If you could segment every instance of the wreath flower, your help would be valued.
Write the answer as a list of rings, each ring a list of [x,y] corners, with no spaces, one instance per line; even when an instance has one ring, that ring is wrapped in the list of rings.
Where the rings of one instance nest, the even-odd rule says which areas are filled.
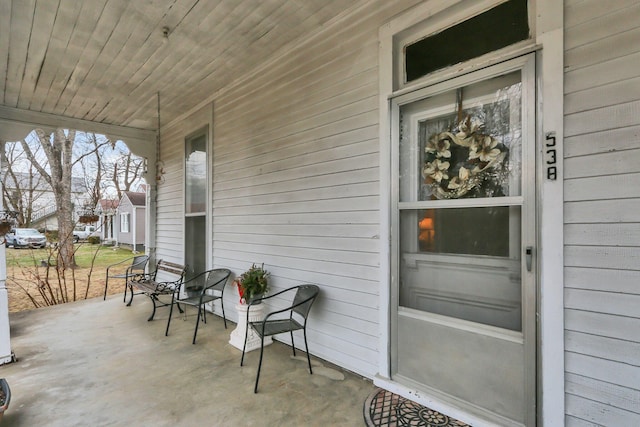
[[[431,194],[438,199],[448,199],[466,197],[491,197],[504,195],[502,187],[508,177],[507,165],[508,155],[508,148],[491,135],[483,132],[484,124],[476,117],[468,116],[451,129],[436,133],[430,136],[425,146],[425,161],[422,171],[425,183],[431,190]]]
[[[483,162],[490,162],[495,159],[501,154],[501,150],[497,148],[498,142],[495,138],[487,135],[479,135],[474,137],[471,146],[470,145],[469,159],[478,159]]]
[[[459,170],[458,176],[454,177],[449,181],[448,186],[449,189],[457,189],[466,185],[469,180],[470,175],[470,171],[463,166],[461,166]]]
[[[450,166],[449,162],[438,160],[437,159],[432,162],[426,164],[424,169],[423,174],[427,175],[437,182],[440,183],[443,179],[446,180],[449,178],[447,172]]]
[[[450,158],[451,154],[450,147],[456,143],[456,136],[449,132],[444,132],[432,135],[428,141],[424,150],[428,153],[435,153],[438,158]]]

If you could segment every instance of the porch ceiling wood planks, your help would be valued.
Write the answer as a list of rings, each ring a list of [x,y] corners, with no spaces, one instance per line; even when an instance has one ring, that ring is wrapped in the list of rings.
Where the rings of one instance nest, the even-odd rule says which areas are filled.
[[[27,108],[36,111],[52,111],[59,101],[59,97],[48,97],[49,92],[64,90],[65,85],[74,85],[74,71],[80,65],[88,43],[96,29],[95,20],[102,12],[106,0],[100,1],[84,2],[81,7],[74,8],[78,15],[57,18],[57,10],[53,32],[55,36],[50,39],[47,46],[46,60],[44,56],[40,74],[33,96]],[[50,110],[43,110],[44,103],[49,100]],[[76,20],[75,31],[71,32],[75,25],[72,18]]]
[[[18,105],[18,99],[25,68],[31,29],[32,27],[34,14],[27,9],[35,7],[35,0],[26,0],[21,8],[11,8],[10,13],[11,21],[9,27],[11,32],[8,34],[9,42],[6,52],[2,52],[1,57],[6,59],[6,85],[4,89],[3,103],[14,107]]]
[[[153,130],[157,125],[156,94],[160,91],[163,122],[167,123],[202,103],[206,99],[281,52],[297,40],[319,31],[329,22],[363,2],[346,2],[342,0],[310,1],[266,0],[158,0],[141,2],[126,0],[87,0],[79,3],[72,0],[10,0],[0,3],[0,28],[5,29],[0,40],[0,54],[5,66],[0,68],[0,103],[4,106],[109,124]],[[169,27],[168,41],[163,39],[162,28]]]

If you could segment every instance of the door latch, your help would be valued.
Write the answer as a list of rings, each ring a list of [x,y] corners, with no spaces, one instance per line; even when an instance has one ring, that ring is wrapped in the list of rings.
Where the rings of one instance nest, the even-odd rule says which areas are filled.
[[[525,250],[526,260],[526,265],[527,271],[531,272],[532,271],[533,251],[533,247],[531,246],[527,246]]]

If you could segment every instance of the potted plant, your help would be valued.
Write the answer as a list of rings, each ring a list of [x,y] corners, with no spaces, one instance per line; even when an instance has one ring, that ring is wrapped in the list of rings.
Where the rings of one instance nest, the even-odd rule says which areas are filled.
[[[0,236],[3,236],[11,230],[15,226],[16,218],[18,213],[13,211],[0,211]]]
[[[240,296],[240,302],[248,304],[254,300],[260,298],[269,290],[268,285],[268,280],[269,272],[264,269],[264,264],[259,266],[252,264],[251,268],[243,273],[234,280],[234,284],[238,287],[238,291]]]
[[[85,215],[80,215],[79,220],[80,223],[85,224],[91,224],[97,222],[99,218],[98,215],[92,214],[90,214]]]
[[[94,212],[94,208],[93,208],[89,206],[85,206],[79,213],[79,222],[83,224],[89,224],[97,222],[99,220],[99,216]]]

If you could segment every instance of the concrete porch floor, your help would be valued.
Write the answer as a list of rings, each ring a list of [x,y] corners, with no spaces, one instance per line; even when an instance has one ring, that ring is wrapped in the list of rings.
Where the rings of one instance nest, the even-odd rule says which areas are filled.
[[[241,352],[227,343],[235,323],[228,323],[229,329],[225,330],[221,318],[214,315],[207,316],[207,324],[201,324],[196,345],[191,344],[196,312],[191,307],[185,322],[179,313],[174,313],[169,336],[164,337],[168,308],[159,309],[153,322],[146,322],[152,308],[148,298],[138,296],[130,308],[124,305],[120,296],[115,295],[104,301],[99,298],[52,307],[10,314],[11,345],[19,361],[0,367],[0,377],[6,378],[12,391],[10,406],[1,422],[3,426],[318,426],[363,426],[363,403],[374,388],[371,382],[313,357],[314,374],[309,376],[304,351],[293,359],[290,347],[277,342],[266,348],[258,395],[252,393],[260,351],[247,353],[244,367],[239,366]]]

